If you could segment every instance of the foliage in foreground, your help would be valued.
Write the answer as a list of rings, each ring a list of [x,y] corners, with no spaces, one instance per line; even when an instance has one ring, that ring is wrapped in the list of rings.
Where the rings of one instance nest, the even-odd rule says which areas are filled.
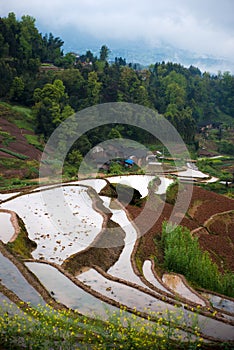
[[[190,281],[204,288],[229,296],[234,297],[234,273],[229,273],[221,274],[218,269],[217,265],[213,263],[208,253],[209,252],[202,252],[199,246],[198,239],[191,236],[190,232],[187,228],[180,226],[173,226],[165,222],[162,229],[162,242],[164,250],[164,265],[167,270],[182,274]]]
[[[178,313],[174,314],[168,311],[163,319],[160,314],[153,314],[146,319],[143,319],[134,314],[129,314],[123,309],[108,315],[108,319],[105,323],[98,319],[91,319],[77,314],[72,311],[66,310],[55,311],[52,307],[46,306],[39,306],[35,308],[28,307],[24,312],[19,309],[13,304],[7,304],[0,308],[0,345],[7,346],[7,349],[82,349],[162,349],[197,349],[201,347],[203,340],[200,335],[200,332],[197,326],[197,313],[191,321],[193,332],[193,339],[190,333],[182,339],[182,334],[177,327],[183,316]],[[150,321],[156,318],[155,322]]]

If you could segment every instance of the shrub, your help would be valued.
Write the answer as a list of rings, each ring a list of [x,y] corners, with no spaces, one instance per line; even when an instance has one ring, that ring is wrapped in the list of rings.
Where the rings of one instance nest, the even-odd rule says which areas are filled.
[[[168,186],[166,193],[166,202],[173,205],[175,204],[177,198],[179,187],[179,183],[177,179],[176,181],[175,181],[171,184]],[[180,187],[182,186],[181,184]]]
[[[162,229],[162,236],[161,240],[164,251],[164,267],[170,271],[182,274],[189,280],[204,288],[233,297],[234,295],[234,274],[230,273],[222,275],[219,271],[217,265],[213,263],[208,253],[209,252],[202,252],[199,246],[198,239],[191,236],[190,232],[187,228],[180,226],[174,226],[164,222]]]
[[[110,174],[117,175],[121,175],[123,172],[123,168],[120,164],[113,162],[112,162],[109,169]]]

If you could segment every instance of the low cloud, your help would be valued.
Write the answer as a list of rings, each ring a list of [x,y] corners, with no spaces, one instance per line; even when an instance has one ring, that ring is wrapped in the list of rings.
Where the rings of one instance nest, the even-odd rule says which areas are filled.
[[[233,61],[234,53],[234,23],[233,18],[234,2],[230,0],[215,1],[211,0],[176,0],[148,0],[142,1],[130,0],[126,1],[104,0],[69,0],[65,2],[61,0],[22,0],[18,2],[14,0],[9,0],[0,4],[1,15],[5,16],[10,12],[15,12],[18,18],[27,13],[36,18],[38,23],[49,31],[62,33],[63,28],[72,28],[74,36],[74,30],[92,35],[103,42],[113,39],[138,41],[142,40],[152,46],[156,46],[160,43],[167,43],[178,48],[195,52],[199,54],[204,54],[228,58]]]

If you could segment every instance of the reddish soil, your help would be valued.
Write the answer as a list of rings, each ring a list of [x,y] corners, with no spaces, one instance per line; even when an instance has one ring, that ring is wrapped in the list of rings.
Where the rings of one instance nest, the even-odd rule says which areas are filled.
[[[211,257],[218,265],[220,271],[224,271],[226,269],[234,271],[234,262],[233,257],[234,249],[234,215],[230,215],[228,218],[224,215],[223,220],[219,216],[219,221],[215,221],[212,224],[212,235],[204,228],[198,233],[200,248],[209,252]],[[194,215],[189,216],[185,216],[184,213],[178,213],[178,215],[184,215],[180,225],[187,226],[191,231],[197,228],[202,228],[206,220],[210,219],[214,214],[223,213],[227,211],[234,210],[234,200],[228,198],[203,189],[194,185],[192,200],[191,200],[189,211]],[[163,208],[162,213],[159,218],[150,229],[148,232],[141,237],[137,254],[142,260],[147,259],[156,254],[156,249],[154,239],[159,240],[161,235],[161,230],[163,221],[168,220],[172,211],[173,206],[167,203],[162,203]],[[143,231],[151,217],[155,215],[155,211],[148,210],[144,215],[143,220],[137,223],[140,232],[145,232]],[[144,204],[141,208],[128,205],[127,209],[133,219],[136,219],[140,214],[144,208]],[[159,262],[162,257],[158,256]],[[222,224],[218,225],[221,219]]]
[[[193,219],[197,220],[201,225],[213,215],[217,213],[226,212],[224,211],[234,210],[234,202],[233,200],[221,195],[203,189],[198,187],[194,187],[193,196],[192,201],[190,207],[197,202],[202,201],[202,202],[197,208],[194,214]]]
[[[34,133],[27,130],[18,128],[18,127],[1,116],[0,126],[2,131],[4,131],[8,132],[11,136],[15,137],[15,140],[12,141],[6,146],[3,145],[0,138],[0,147],[5,148],[11,151],[22,154],[26,156],[30,159],[40,160],[41,156],[41,152],[32,145],[29,144],[24,136],[24,134],[32,134]],[[0,157],[9,158],[14,158],[14,156],[8,154],[3,152],[0,152]]]
[[[6,132],[10,135],[8,140],[5,139],[4,136],[0,135],[0,147],[13,152],[23,155],[28,158],[25,160],[20,159],[16,156],[0,151],[0,159],[4,160],[0,163],[0,174],[4,179],[17,178],[19,179],[36,177],[39,175],[31,171],[27,161],[31,161],[33,160],[40,161],[41,155],[43,153],[32,145],[30,145],[24,135],[26,134],[33,135],[33,132],[23,129],[19,128],[11,122],[7,120],[7,117],[4,117],[4,112],[9,114],[9,110],[0,109],[0,129],[2,132]],[[13,163],[9,167],[9,165],[3,162],[5,159],[12,159]],[[35,169],[38,167],[34,165]]]

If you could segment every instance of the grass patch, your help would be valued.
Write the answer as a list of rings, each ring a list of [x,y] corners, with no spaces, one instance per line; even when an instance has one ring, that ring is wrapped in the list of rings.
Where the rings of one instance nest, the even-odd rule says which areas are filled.
[[[32,181],[24,179],[14,178],[4,180],[0,175],[0,190],[3,191],[18,190],[26,187],[30,187],[35,185],[39,185],[37,181]]]
[[[232,297],[234,297],[234,273],[229,273],[221,274],[218,269],[218,267],[211,259],[208,252],[202,252],[199,246],[198,239],[197,237],[192,237],[189,230],[187,228],[180,226],[173,226],[165,222],[162,229],[162,237],[161,239],[164,251],[164,266],[167,270],[182,274],[190,281],[204,288]]]
[[[191,206],[191,203],[187,213],[190,217],[194,218],[195,215],[197,210],[198,210],[198,209],[204,202],[203,200],[197,199],[199,200],[195,200],[192,204]]]
[[[16,138],[9,133],[10,132],[2,131],[0,127],[0,136],[2,140],[1,141],[4,146],[7,146],[16,139]]]
[[[28,238],[28,234],[24,224],[22,220],[17,216],[18,223],[20,227],[20,231],[16,239],[12,242],[8,242],[7,245],[10,251],[22,258],[27,259],[31,259],[32,257],[31,253],[35,248],[36,250],[37,244],[33,241],[32,241]]]
[[[0,161],[0,166],[1,168],[4,167],[8,169],[23,169],[25,166],[25,162],[22,161],[22,160],[14,158],[1,158]]]
[[[15,106],[2,102],[0,104],[0,114],[19,128],[24,129],[31,131],[34,131],[35,119],[30,108],[14,105]]]
[[[39,150],[43,152],[44,148],[44,147],[40,141],[39,142],[39,137],[36,135],[26,134],[22,135],[24,136],[29,144],[32,145]]]
[[[18,128],[23,129],[30,131],[34,131],[34,129],[30,122],[26,121],[28,120],[18,119],[11,119],[10,121],[15,124]]]
[[[228,165],[226,169],[227,170],[223,170],[224,165],[226,163],[227,164],[233,160],[234,160],[234,158],[228,158],[228,162],[226,158],[219,158],[217,159],[204,159],[198,160],[196,165],[198,166],[199,170],[210,175],[219,178],[220,180],[227,181],[225,180],[230,181],[232,180],[232,176],[231,172],[228,172]],[[225,163],[224,164],[224,159],[225,161]]]
[[[39,167],[39,163],[34,160],[30,160],[26,161],[15,158],[2,158],[0,161],[0,190],[10,190],[38,184],[35,180],[33,183],[31,179],[38,178]],[[6,176],[1,174],[1,169],[3,172],[7,171],[12,172],[12,176]],[[17,169],[17,173],[13,173],[15,169]]]
[[[25,155],[9,150],[4,148],[0,148],[0,152],[1,151],[5,153],[9,154],[16,157],[17,158],[23,160],[29,159],[29,157]]]

